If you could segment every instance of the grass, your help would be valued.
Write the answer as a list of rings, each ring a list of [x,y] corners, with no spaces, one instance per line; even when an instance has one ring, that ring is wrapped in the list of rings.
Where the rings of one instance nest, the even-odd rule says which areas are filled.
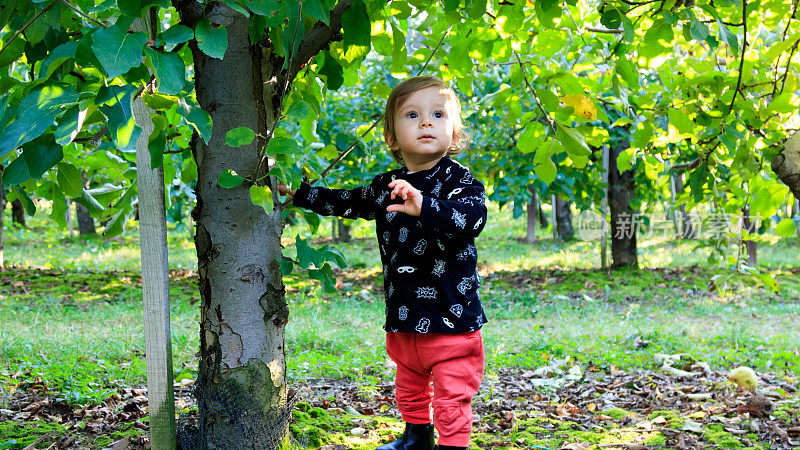
[[[627,369],[654,368],[653,353],[687,353],[720,369],[744,364],[763,371],[800,375],[800,283],[797,239],[782,239],[776,245],[759,247],[759,274],[773,277],[781,289],[775,294],[758,275],[741,275],[724,268],[704,267],[709,250],[695,250],[696,242],[653,237],[639,243],[640,270],[601,271],[598,243],[552,241],[542,229],[537,244],[523,244],[524,218],[512,219],[506,211],[496,211],[478,242],[483,301],[490,321],[484,329],[488,374],[503,367],[537,368],[553,358],[573,357],[578,363]],[[72,404],[99,403],[118,387],[144,383],[145,376],[138,240],[135,230],[110,241],[99,236],[69,238],[49,224],[44,210],[28,221],[32,229],[5,228],[6,261],[14,266],[0,276],[0,371],[0,409],[9,390],[19,388],[21,380],[41,380],[49,390]],[[291,314],[286,330],[287,365],[291,382],[317,377],[345,377],[371,384],[393,377],[385,362],[380,265],[370,222],[355,222],[355,242],[338,245],[351,267],[339,274],[347,288],[332,294],[323,292],[316,283],[297,273],[285,279]],[[194,377],[197,367],[199,296],[192,270],[196,266],[193,243],[185,232],[169,232],[172,345],[176,377]],[[282,238],[288,243],[307,230],[289,227]],[[544,442],[533,432],[525,443]]]

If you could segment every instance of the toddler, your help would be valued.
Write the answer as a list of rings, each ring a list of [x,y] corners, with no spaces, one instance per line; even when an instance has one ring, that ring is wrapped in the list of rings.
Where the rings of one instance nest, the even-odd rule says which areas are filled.
[[[294,192],[279,184],[279,192],[292,196],[295,205],[326,215],[375,220],[383,271],[386,303],[386,351],[397,365],[395,399],[406,425],[402,436],[377,450],[405,449],[426,450],[467,449],[472,426],[471,401],[481,382],[484,365],[484,349],[480,330],[486,320],[478,293],[477,254],[474,239],[482,231],[487,219],[484,187],[467,169],[448,156],[462,152],[466,144],[459,101],[455,93],[441,79],[426,76],[406,79],[394,88],[387,101],[384,118],[384,138],[394,157],[403,167],[377,176],[367,185],[352,189],[331,189],[311,187],[305,183]],[[439,433],[438,445],[434,446],[434,424]]]

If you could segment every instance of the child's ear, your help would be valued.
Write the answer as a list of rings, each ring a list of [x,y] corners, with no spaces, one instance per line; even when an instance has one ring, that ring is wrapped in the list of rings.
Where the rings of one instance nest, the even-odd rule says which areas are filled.
[[[384,131],[383,135],[385,143],[389,146],[389,148],[393,150],[397,150],[398,148],[395,137],[392,132]]]

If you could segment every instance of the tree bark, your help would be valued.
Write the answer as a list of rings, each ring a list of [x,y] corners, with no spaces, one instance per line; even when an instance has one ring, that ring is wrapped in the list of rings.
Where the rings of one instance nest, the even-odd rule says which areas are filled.
[[[630,205],[630,200],[635,196],[635,182],[633,170],[629,170],[621,173],[617,165],[617,157],[628,147],[624,144],[618,144],[610,149],[608,181],[608,202],[611,219],[611,240],[612,268],[631,267],[638,267],[637,246],[637,225],[638,219]]]
[[[679,235],[684,239],[696,239],[696,230],[691,220],[691,217],[686,210],[685,204],[683,204],[679,207],[680,215],[680,221],[681,227]],[[673,175],[676,194],[680,194],[685,190],[683,176],[680,172]]]
[[[527,225],[526,240],[528,244],[536,243],[536,231],[537,223],[539,220],[539,202],[537,193],[532,188],[528,188],[531,194],[531,199],[527,206]]]
[[[771,166],[773,170],[785,184],[789,187],[795,198],[800,198],[800,132],[795,132],[785,143],[784,149],[771,159]]]
[[[12,201],[12,222],[16,223],[22,227],[27,228],[25,216],[25,212],[24,207],[21,201],[17,198]]]
[[[352,228],[345,224],[345,219],[341,218],[336,218],[337,226],[337,230],[336,241],[339,242],[344,242],[344,243],[352,241]]]
[[[80,235],[92,235],[97,234],[94,221],[90,214],[89,210],[84,206],[78,203],[75,203],[77,220],[78,220],[78,227]]]
[[[259,149],[267,145],[265,138],[281,113],[281,100],[285,88],[302,68],[334,39],[340,39],[341,17],[351,0],[341,0],[330,12],[330,26],[319,22],[299,37],[300,44],[286,71],[282,70],[285,60],[275,54],[268,33],[253,45],[248,34],[249,19],[234,11],[221,1],[208,3],[189,0],[176,0],[182,24],[194,28],[200,20],[209,19],[213,26],[224,26],[228,35],[228,45],[223,60],[210,57],[199,50],[195,41],[189,41],[194,60],[196,97],[201,107],[210,114],[213,121],[212,133],[208,144],[195,134],[191,144],[198,167],[195,208],[193,212],[201,299],[200,356],[196,392],[202,448],[276,449],[287,431],[290,414],[287,401],[284,331],[289,312],[280,270],[282,221],[280,208],[267,214],[261,206],[253,205],[249,195],[250,181],[229,190],[217,184],[219,173],[231,168],[249,180],[257,179],[269,169],[260,159]],[[260,136],[250,145],[234,148],[224,145],[227,131],[237,127],[248,127]],[[275,204],[279,203],[273,188]]]
[[[574,236],[574,228],[572,222],[571,202],[563,200],[559,197],[556,197],[556,207],[557,229],[559,238],[565,241],[571,240]]]
[[[743,243],[747,253],[747,260],[746,262],[748,266],[753,267],[757,264],[757,242],[749,240],[744,240]],[[756,233],[755,225],[752,221],[749,209],[749,205],[746,205],[742,210],[742,220],[743,232],[752,233],[750,234]]]
[[[207,56],[191,43],[195,67],[195,85],[198,102],[213,118],[213,131],[208,145],[195,135],[192,142],[194,155],[198,165],[197,202],[193,215],[196,225],[195,244],[197,250],[201,297],[200,357],[196,394],[200,411],[201,448],[273,448],[272,437],[263,434],[273,428],[285,434],[287,423],[271,423],[272,413],[287,403],[284,337],[284,329],[289,313],[279,268],[281,224],[280,210],[266,214],[263,208],[252,203],[247,182],[233,189],[221,188],[217,182],[219,174],[229,168],[254,180],[259,172],[259,147],[265,144],[261,138],[249,145],[232,149],[224,144],[226,131],[238,127],[248,127],[262,136],[268,136],[265,123],[274,124],[281,86],[277,85],[283,61],[275,56],[265,39],[252,46],[248,34],[248,19],[219,2],[210,4],[208,18],[215,24],[224,25],[228,33],[228,46],[223,60]],[[182,21],[193,27],[203,14],[202,5],[192,2],[183,5],[180,11]]]
[[[4,166],[0,165],[0,271],[5,270],[4,261],[4,215],[6,204],[6,195],[4,186],[2,182],[2,178],[3,174]]]

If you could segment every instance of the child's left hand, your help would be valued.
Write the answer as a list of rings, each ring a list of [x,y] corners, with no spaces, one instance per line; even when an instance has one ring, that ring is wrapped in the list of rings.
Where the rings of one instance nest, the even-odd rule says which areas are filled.
[[[396,179],[387,185],[392,188],[391,197],[392,200],[399,196],[404,200],[404,204],[395,204],[387,206],[387,211],[391,212],[393,211],[405,213],[412,216],[419,216],[422,208],[422,196],[421,192],[412,186],[408,181],[401,179]]]

